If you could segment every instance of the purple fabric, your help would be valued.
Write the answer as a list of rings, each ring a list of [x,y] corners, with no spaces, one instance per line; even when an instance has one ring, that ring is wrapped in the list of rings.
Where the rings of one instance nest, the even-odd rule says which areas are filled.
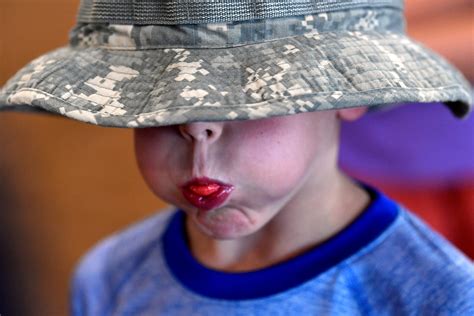
[[[432,185],[448,185],[454,182],[474,181],[474,114],[464,120],[460,120],[453,117],[445,106],[439,103],[432,103],[428,104],[419,103],[402,105],[388,110],[377,111],[366,115],[358,121],[343,124],[341,134],[341,142],[340,165],[347,172],[363,181],[371,183],[380,183],[409,186]]]

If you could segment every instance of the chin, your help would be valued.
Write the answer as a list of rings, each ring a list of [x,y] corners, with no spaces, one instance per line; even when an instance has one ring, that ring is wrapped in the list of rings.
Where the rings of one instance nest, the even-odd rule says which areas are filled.
[[[198,226],[201,231],[212,238],[225,240],[241,238],[250,235],[259,229],[257,223],[251,222],[248,217],[242,213],[229,210],[219,210],[218,212],[214,211],[199,211],[193,215],[193,222]]]
[[[255,231],[238,231],[226,229],[221,227],[217,228],[213,227],[205,227],[199,226],[200,230],[208,236],[214,239],[219,240],[233,240],[242,238],[252,234]]]

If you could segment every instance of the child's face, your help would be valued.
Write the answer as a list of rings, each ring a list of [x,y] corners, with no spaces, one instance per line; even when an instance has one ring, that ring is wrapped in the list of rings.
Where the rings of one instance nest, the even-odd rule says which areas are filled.
[[[312,192],[306,186],[324,182],[336,164],[338,131],[337,111],[322,111],[250,121],[212,122],[202,122],[173,126],[142,129],[135,129],[135,145],[138,164],[144,178],[154,193],[162,199],[184,210],[201,230],[211,237],[223,239],[242,237],[257,231],[284,210],[295,199],[303,199]],[[216,207],[206,204],[203,210],[184,196],[183,186],[192,180],[206,178],[231,185],[233,189],[224,201],[216,201]],[[212,185],[203,190],[213,190]]]

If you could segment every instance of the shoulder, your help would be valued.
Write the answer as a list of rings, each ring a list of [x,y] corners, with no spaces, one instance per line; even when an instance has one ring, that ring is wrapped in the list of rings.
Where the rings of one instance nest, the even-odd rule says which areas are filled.
[[[81,260],[78,266],[77,273],[83,275],[87,275],[110,271],[111,268],[118,267],[123,270],[125,262],[129,262],[134,258],[145,252],[158,241],[165,229],[169,219],[174,212],[169,209],[160,211],[156,214],[140,222],[134,224],[123,230],[112,235],[101,241],[90,250]]]
[[[441,236],[436,233],[418,218],[406,210],[401,210],[400,216],[380,242],[354,262],[354,272],[358,277],[369,300],[373,299],[376,306],[385,306],[399,312],[401,308],[406,310],[408,314],[415,312],[423,314],[450,314],[463,315],[474,314],[474,267],[470,260]]]
[[[160,212],[109,237],[100,242],[83,257],[77,267],[73,277],[71,290],[72,308],[74,315],[80,315],[95,314],[94,310],[106,304],[110,300],[110,296],[124,281],[128,275],[135,271],[142,261],[151,250],[159,246],[160,238],[166,227],[168,222],[174,211],[169,209]]]
[[[404,255],[403,260],[407,262],[406,271],[411,274],[405,276],[407,279],[411,277],[418,281],[418,284],[413,284],[412,288],[414,297],[418,292],[424,300],[425,308],[429,310],[433,309],[441,313],[463,315],[474,314],[474,267],[471,261],[462,253],[440,235],[427,226],[424,222],[409,212],[403,213],[406,228],[404,233],[400,233],[400,240]]]

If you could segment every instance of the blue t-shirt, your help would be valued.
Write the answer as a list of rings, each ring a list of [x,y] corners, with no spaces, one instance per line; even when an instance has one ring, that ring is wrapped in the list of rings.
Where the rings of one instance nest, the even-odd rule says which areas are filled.
[[[103,241],[84,258],[75,273],[72,290],[72,313],[76,315],[238,315],[246,316],[261,315],[474,315],[474,267],[468,259],[414,216],[380,193],[372,190],[372,201],[365,211],[350,225],[330,239],[299,256],[273,266],[252,272],[228,273],[206,268],[193,258],[187,244],[184,226],[185,214],[180,211],[162,212]]]

